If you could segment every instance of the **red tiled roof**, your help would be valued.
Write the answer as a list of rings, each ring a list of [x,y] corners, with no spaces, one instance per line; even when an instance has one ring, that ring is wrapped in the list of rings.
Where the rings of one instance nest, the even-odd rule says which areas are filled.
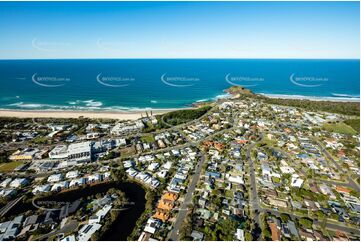
[[[279,229],[278,229],[276,224],[274,222],[270,222],[268,223],[271,230],[272,238],[273,241],[280,241],[281,237],[280,239],[280,233]]]

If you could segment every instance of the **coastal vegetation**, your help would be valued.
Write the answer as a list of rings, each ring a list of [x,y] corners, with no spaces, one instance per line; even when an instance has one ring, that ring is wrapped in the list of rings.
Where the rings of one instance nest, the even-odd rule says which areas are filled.
[[[191,121],[199,118],[209,111],[212,107],[208,105],[195,109],[191,109],[179,110],[171,112],[158,116],[158,120],[160,128],[166,128],[170,125],[174,126],[177,125]]]
[[[252,92],[252,91],[241,86],[232,86],[224,91],[230,94],[235,97],[244,97],[246,96],[253,97],[257,95]]]
[[[279,105],[286,106],[291,106],[304,109],[310,111],[321,111],[325,112],[336,113],[346,115],[351,115],[360,116],[360,102],[348,102],[326,101],[316,101],[304,99],[293,99],[275,98],[271,98],[261,95],[256,94],[249,90],[243,87],[239,86],[233,86],[228,89],[224,90],[235,98],[242,98],[240,99],[248,98],[252,98],[257,99],[269,104]]]
[[[344,123],[350,126],[356,131],[358,132],[356,133],[360,133],[360,119],[347,119],[349,120],[345,120]]]
[[[302,100],[296,99],[289,99],[273,98],[263,97],[264,102],[270,104],[289,106],[297,107],[299,108],[303,108],[310,111],[321,111],[346,115],[351,115],[360,116],[360,104],[357,102],[346,102],[324,101],[315,101],[303,99]]]
[[[331,132],[333,132],[343,134],[354,135],[358,133],[354,130],[354,129],[343,122],[333,122],[331,123],[327,123],[323,124],[323,128],[328,131]]]

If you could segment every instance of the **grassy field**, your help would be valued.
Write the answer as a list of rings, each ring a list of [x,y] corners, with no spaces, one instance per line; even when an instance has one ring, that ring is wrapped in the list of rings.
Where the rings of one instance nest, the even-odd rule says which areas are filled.
[[[155,141],[154,137],[152,136],[154,135],[149,134],[151,135],[145,135],[141,137],[141,140],[144,142],[150,143]]]
[[[0,166],[0,172],[10,172],[12,171],[17,167],[25,163],[21,161],[13,161],[11,162],[5,163],[1,163]]]
[[[121,156],[121,158],[123,158],[136,154],[136,150],[134,146],[130,147],[124,148],[120,150]]]
[[[267,137],[267,135],[265,135],[261,141],[258,146],[275,146],[277,143],[277,141],[272,139],[272,140]]]
[[[330,132],[333,132],[343,134],[348,134],[352,135],[357,134],[357,130],[356,132],[353,128],[346,124],[342,122],[338,122],[336,123],[325,123],[323,126],[324,129]]]
[[[345,123],[350,126],[356,131],[359,133],[360,133],[360,119],[348,119],[350,120],[346,120]]]

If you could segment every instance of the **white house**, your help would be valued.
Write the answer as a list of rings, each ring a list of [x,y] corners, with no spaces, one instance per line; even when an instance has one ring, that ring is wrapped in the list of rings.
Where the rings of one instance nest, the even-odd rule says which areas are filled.
[[[147,169],[150,171],[154,171],[159,168],[159,163],[154,162],[150,164]]]
[[[160,184],[160,183],[157,179],[153,178],[152,178],[150,182],[150,186],[153,188],[157,188]]]
[[[295,171],[292,167],[288,166],[281,166],[280,169],[283,174],[293,174]]]
[[[126,169],[134,166],[135,162],[134,164],[134,161],[131,160],[127,160],[123,162],[124,169],[125,167]]]
[[[9,178],[5,179],[5,180],[1,182],[0,186],[4,188],[8,186],[12,180],[12,178]]]
[[[28,184],[28,180],[25,178],[17,178],[15,179],[10,183],[10,187],[17,188],[24,186]]]
[[[97,223],[94,223],[90,224],[86,224],[79,230],[78,235],[78,241],[88,241],[90,240],[92,235],[98,230],[100,229],[102,225]]]
[[[53,182],[58,182],[63,180],[63,175],[61,174],[52,174],[54,175],[50,175],[47,180],[47,181],[52,183]]]
[[[140,180],[143,181],[147,181],[145,180],[149,179],[150,176],[147,174],[143,172],[138,173],[135,177],[135,178]]]
[[[32,191],[33,194],[41,193],[45,193],[50,191],[52,186],[50,184],[47,184],[43,185],[35,186],[33,190]]]
[[[78,178],[80,179],[75,179],[70,181],[69,187],[78,186],[80,186],[86,184],[86,179],[84,178]]]
[[[51,191],[60,191],[60,190],[69,188],[69,182],[67,181],[61,181],[63,182],[59,182],[54,184],[53,185],[51,189]]]
[[[0,189],[0,197],[11,197],[17,193],[16,189]]]
[[[240,184],[244,184],[244,182],[243,177],[239,176],[229,176],[228,180],[230,181],[228,182]]]
[[[98,223],[100,223],[109,211],[111,210],[112,206],[112,205],[107,204],[109,205],[105,205],[103,208],[96,212],[96,214],[89,219],[89,224]]]
[[[97,173],[98,174],[92,174],[87,177],[88,182],[94,183],[93,182],[101,181],[101,175]]]
[[[104,181],[105,180],[106,180],[110,178],[111,174],[109,171],[108,172],[104,172],[102,176]]]
[[[65,177],[68,179],[72,179],[76,178],[80,175],[78,170],[74,170],[76,171],[71,171],[67,172]]]
[[[167,170],[169,170],[172,166],[172,162],[170,161],[168,161],[162,165],[162,169],[163,168]]]
[[[298,175],[297,174],[293,174],[291,180],[291,185],[292,187],[296,187],[300,188],[302,185],[304,181],[305,180],[300,179]]]
[[[156,173],[156,177],[157,176],[160,178],[165,178],[167,176],[168,172],[167,170],[163,169],[159,171]]]
[[[144,229],[144,231],[149,233],[154,234],[156,231],[161,225],[162,224],[161,221],[158,220],[151,217],[148,220]]]
[[[126,170],[126,172],[129,176],[134,177],[139,173],[135,170],[136,169],[130,168]]]

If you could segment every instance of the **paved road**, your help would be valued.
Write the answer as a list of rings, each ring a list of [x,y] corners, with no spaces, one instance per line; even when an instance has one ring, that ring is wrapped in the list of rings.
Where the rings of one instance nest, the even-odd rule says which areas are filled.
[[[11,209],[12,208],[19,202],[20,202],[25,195],[23,195],[13,200],[8,203],[3,207],[1,208],[0,213],[0,217],[2,217],[6,215],[6,213],[8,213]]]
[[[46,240],[50,237],[63,233],[65,234],[70,233],[76,230],[77,228],[79,223],[77,221],[73,220],[71,221],[65,225],[64,226],[63,228],[59,229],[57,229],[47,234],[41,236],[35,239],[38,241],[42,241]]]
[[[259,143],[257,142],[252,144],[248,147],[246,154],[246,157],[249,163],[250,171],[250,178],[251,192],[250,205],[251,205],[254,212],[254,216],[253,218],[256,224],[260,225],[259,216],[259,210],[260,206],[259,203],[259,199],[257,189],[256,179],[254,162],[251,157],[251,152],[254,147]],[[263,134],[260,134],[260,140],[262,140],[263,136]]]
[[[203,164],[206,158],[206,154],[203,154],[196,168],[196,170],[192,178],[191,184],[188,187],[186,195],[184,200],[181,206],[172,230],[170,233],[169,240],[179,240],[179,236],[178,234],[180,229],[187,214],[187,206],[192,203],[193,195],[194,192],[200,177]],[[232,130],[237,126],[235,126],[238,122],[238,112],[233,114],[233,124],[231,128],[221,130],[201,139],[197,141],[191,141],[187,138],[189,142],[183,145],[186,146],[197,146],[203,141],[208,139],[212,139],[214,136],[219,135]],[[184,135],[182,131],[179,128],[179,126],[172,127]],[[183,126],[190,124],[183,124]]]
[[[201,170],[206,157],[207,156],[203,155],[202,156],[198,163],[190,184],[188,187],[184,200],[180,208],[177,216],[172,230],[170,233],[169,240],[178,241],[179,239],[179,229],[180,229],[187,214],[187,206],[192,203],[193,195],[201,174]]]

